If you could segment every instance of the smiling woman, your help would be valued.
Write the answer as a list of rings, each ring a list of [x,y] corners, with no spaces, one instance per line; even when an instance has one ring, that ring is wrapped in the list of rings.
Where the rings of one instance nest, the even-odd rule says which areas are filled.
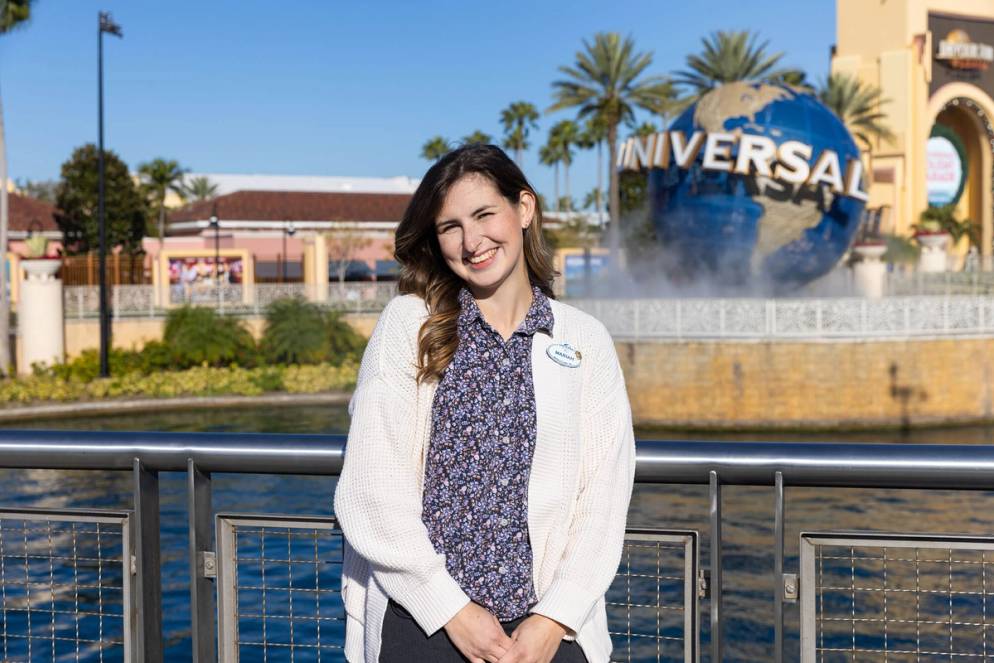
[[[618,567],[634,473],[634,437],[623,377],[610,335],[597,320],[552,298],[550,256],[541,236],[536,194],[516,165],[496,146],[472,145],[450,152],[428,171],[411,201],[395,237],[401,294],[384,309],[364,355],[352,403],[348,448],[335,497],[335,510],[347,542],[342,584],[347,617],[346,656],[352,662],[607,663],[611,650],[604,595]]]

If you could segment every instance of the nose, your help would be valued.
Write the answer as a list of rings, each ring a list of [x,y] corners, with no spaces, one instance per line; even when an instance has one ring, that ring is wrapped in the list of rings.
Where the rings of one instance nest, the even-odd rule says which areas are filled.
[[[465,253],[470,254],[474,253],[479,246],[482,240],[482,236],[478,229],[474,226],[477,224],[467,224],[463,233],[463,249]]]

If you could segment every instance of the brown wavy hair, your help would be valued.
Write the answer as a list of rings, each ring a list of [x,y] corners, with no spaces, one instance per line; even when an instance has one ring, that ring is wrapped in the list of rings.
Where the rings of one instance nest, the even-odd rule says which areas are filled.
[[[509,202],[518,204],[522,192],[529,192],[536,198],[535,217],[523,233],[523,249],[529,280],[549,297],[553,298],[552,281],[556,274],[553,268],[551,252],[541,232],[541,212],[537,194],[520,169],[499,147],[493,145],[473,144],[455,149],[444,156],[428,170],[412,198],[395,233],[395,256],[400,268],[398,288],[401,294],[413,293],[425,300],[429,313],[419,332],[417,382],[439,379],[454,355],[458,344],[457,321],[460,309],[457,296],[464,283],[448,266],[443,257],[436,234],[435,221],[450,188],[465,175],[475,174],[486,177]]]

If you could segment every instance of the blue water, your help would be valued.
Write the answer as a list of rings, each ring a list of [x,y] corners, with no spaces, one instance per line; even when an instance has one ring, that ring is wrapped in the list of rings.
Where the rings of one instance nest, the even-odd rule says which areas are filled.
[[[787,571],[797,568],[797,543],[800,530],[876,529],[955,533],[994,533],[994,492],[940,492],[789,488],[786,527],[788,547]],[[726,661],[772,660],[773,560],[771,551],[773,495],[769,488],[725,488],[724,493],[725,617]],[[204,411],[54,420],[29,424],[20,422],[10,428],[46,428],[126,430],[342,433],[349,423],[343,407],[271,407],[248,410]],[[166,661],[190,661],[190,641],[185,474],[165,472],[160,476],[163,618]],[[1,505],[131,509],[131,478],[129,473],[45,471],[0,471]],[[214,507],[218,511],[330,516],[335,479],[324,477],[288,477],[245,475],[214,475]],[[705,486],[638,486],[629,513],[629,526],[695,529],[702,533],[702,560],[707,560],[707,490]],[[978,427],[901,433],[738,435],[728,433],[696,435],[658,430],[639,430],[641,438],[775,439],[921,443],[925,442],[987,444],[994,442],[994,428]],[[796,608],[787,607],[787,652],[797,651]],[[706,609],[701,616],[706,644],[708,618]],[[269,660],[291,660],[287,657],[271,655]],[[295,660],[314,660],[298,653]]]

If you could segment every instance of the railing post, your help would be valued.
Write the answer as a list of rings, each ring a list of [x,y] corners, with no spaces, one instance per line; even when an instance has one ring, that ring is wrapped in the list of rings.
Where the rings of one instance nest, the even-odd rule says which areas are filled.
[[[194,663],[205,663],[216,660],[214,608],[214,587],[210,579],[215,577],[216,569],[211,541],[212,527],[212,487],[210,474],[201,471],[191,458],[187,460],[187,487],[190,579],[190,614],[192,630],[192,650]]]
[[[774,581],[775,591],[774,624],[775,639],[774,644],[774,663],[783,663],[783,634],[784,624],[783,617],[784,589],[784,488],[782,472],[778,471],[775,474],[775,513],[774,550],[775,556]]]
[[[158,472],[146,468],[136,457],[133,461],[133,488],[135,517],[136,601],[137,613],[134,620],[137,628],[137,659],[143,663],[161,663],[163,659],[163,647],[161,621],[161,604],[159,491]]]
[[[709,472],[710,526],[710,611],[711,633],[711,661],[715,663],[723,661],[722,624],[722,527],[721,504],[721,486],[718,473],[713,470]]]

